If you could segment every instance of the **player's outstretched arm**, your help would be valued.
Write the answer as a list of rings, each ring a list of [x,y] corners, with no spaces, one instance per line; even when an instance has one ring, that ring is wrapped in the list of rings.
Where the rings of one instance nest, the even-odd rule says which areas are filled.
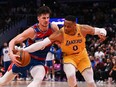
[[[53,33],[53,34],[48,37],[47,37],[42,41],[37,42],[33,44],[28,47],[27,47],[22,50],[29,52],[34,52],[38,50],[40,50],[44,48],[50,44],[52,44],[54,42],[59,42],[63,39],[60,38],[62,38],[62,34],[60,30]]]
[[[9,43],[9,55],[13,63],[14,63],[18,66],[22,65],[20,64],[22,63],[15,58],[17,58],[21,57],[20,56],[14,53],[15,47],[16,44],[20,43],[29,38],[33,38],[35,33],[34,29],[31,27],[27,29],[22,33],[13,38]]]
[[[85,36],[88,34],[94,35],[98,35],[101,41],[104,41],[106,39],[107,31],[106,32],[105,28],[100,28],[94,27],[87,25],[83,25],[79,26],[81,27],[82,34]]]
[[[48,37],[44,39],[44,40],[33,44],[28,47],[27,47],[22,50],[29,52],[34,52],[43,48],[52,43]]]

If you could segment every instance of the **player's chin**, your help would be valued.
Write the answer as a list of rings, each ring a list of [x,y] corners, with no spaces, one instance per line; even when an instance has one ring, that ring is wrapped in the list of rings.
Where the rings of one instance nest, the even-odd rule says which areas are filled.
[[[69,31],[65,30],[65,33],[68,34],[69,34]]]
[[[43,27],[48,27],[48,25],[46,24],[44,24]]]
[[[43,26],[47,27],[49,24],[50,23],[44,23]]]

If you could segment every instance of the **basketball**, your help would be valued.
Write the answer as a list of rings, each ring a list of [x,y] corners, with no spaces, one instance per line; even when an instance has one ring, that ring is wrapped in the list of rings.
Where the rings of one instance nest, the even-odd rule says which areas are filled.
[[[30,60],[31,58],[29,53],[25,51],[19,51],[15,54],[17,54],[21,57],[17,58],[16,59],[21,62],[21,67],[23,67],[27,66],[30,62]]]

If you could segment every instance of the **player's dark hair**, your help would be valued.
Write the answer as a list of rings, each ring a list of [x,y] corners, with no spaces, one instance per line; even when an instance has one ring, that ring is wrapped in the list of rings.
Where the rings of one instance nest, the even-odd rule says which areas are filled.
[[[69,21],[76,22],[76,17],[71,15],[69,15],[65,17],[65,20]]]
[[[37,16],[40,16],[42,14],[50,14],[51,16],[51,11],[49,7],[47,6],[44,6],[40,7],[37,11]]]

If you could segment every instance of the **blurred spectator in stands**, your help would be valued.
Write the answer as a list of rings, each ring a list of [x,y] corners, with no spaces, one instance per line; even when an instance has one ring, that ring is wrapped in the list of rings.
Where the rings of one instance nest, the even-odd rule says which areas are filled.
[[[112,60],[113,66],[113,67],[110,72],[109,74],[112,78],[115,83],[116,81],[116,56],[113,56]]]
[[[96,63],[94,57],[94,56],[89,56],[92,66],[92,67],[94,71]]]
[[[60,80],[61,72],[61,64],[60,60],[56,59],[55,60],[54,67],[55,75],[55,79],[56,81]]]
[[[9,48],[7,43],[5,42],[3,45],[2,54],[2,58],[4,65],[4,71],[5,69],[4,74],[5,74],[8,69],[9,65],[11,64],[11,60],[9,56]]]
[[[54,69],[54,63],[55,55],[54,55],[56,51],[56,50],[54,46],[51,46],[50,50],[47,54],[46,59],[46,66],[48,67],[48,71],[46,76],[46,80],[49,80],[54,81],[55,80]]]
[[[104,65],[105,67],[103,77],[104,75],[104,80],[109,80],[107,79],[111,78],[111,76],[109,76],[109,74],[113,66],[112,62],[110,58],[108,58],[107,57],[106,62]]]
[[[96,51],[94,55],[96,59],[100,59],[101,62],[103,60],[101,59],[105,56],[103,51],[102,50],[100,46],[99,46],[97,51]]]
[[[62,52],[60,48],[58,47],[56,50],[55,55],[56,59],[61,60],[62,56]]]
[[[61,64],[60,68],[61,67],[59,72],[60,76],[60,79],[58,80],[62,81],[66,81],[66,75],[63,68],[63,64],[62,51],[60,47],[57,47],[55,55],[56,59],[60,61],[60,66]]]
[[[95,77],[95,80],[100,81],[98,80],[103,80],[103,74],[105,67],[104,66],[105,62],[104,58],[103,61],[100,61],[100,59],[95,59],[96,64],[95,67],[94,71],[95,75],[94,73]]]

